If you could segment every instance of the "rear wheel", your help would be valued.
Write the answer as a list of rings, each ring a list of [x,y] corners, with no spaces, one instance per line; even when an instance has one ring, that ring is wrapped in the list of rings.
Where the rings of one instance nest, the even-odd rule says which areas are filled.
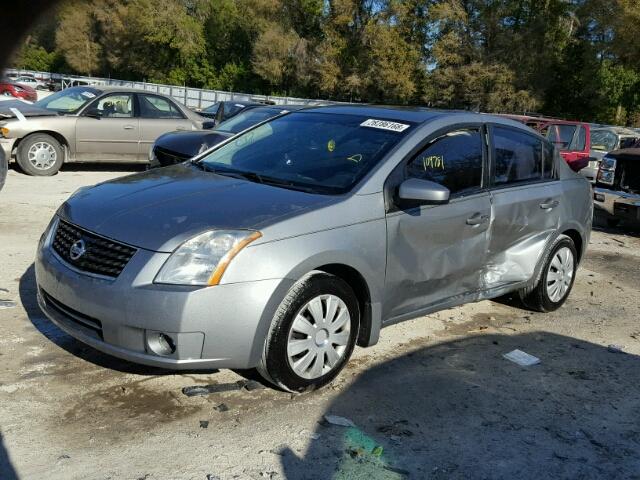
[[[58,172],[62,165],[64,158],[64,151],[61,145],[56,139],[49,135],[45,134],[33,134],[22,140],[18,147],[17,154],[17,161],[20,167],[26,174],[36,176],[51,176]]]
[[[577,268],[577,253],[573,240],[562,234],[553,246],[546,258],[539,284],[533,290],[521,292],[523,303],[532,310],[543,312],[548,312],[556,310],[562,306],[568,297],[573,285]]]
[[[271,331],[267,340],[261,364],[258,370],[263,377],[277,386],[287,391],[300,392],[320,388],[333,380],[349,360],[354,348],[359,326],[360,315],[357,298],[348,284],[338,277],[318,271],[303,279],[291,288],[275,315]]]

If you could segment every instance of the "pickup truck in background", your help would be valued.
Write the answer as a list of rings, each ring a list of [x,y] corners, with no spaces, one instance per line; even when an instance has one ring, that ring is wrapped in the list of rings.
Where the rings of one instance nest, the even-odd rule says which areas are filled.
[[[600,127],[591,127],[591,140],[589,164],[579,172],[592,183],[595,183],[599,171],[600,163],[604,157],[610,152],[633,147],[640,139],[640,133],[634,130],[628,128],[611,126],[604,126]]]
[[[593,193],[594,197],[594,207],[606,215],[609,226],[615,226],[622,221],[634,225],[640,225],[640,141],[634,147],[610,152],[604,156],[600,164],[595,186]]]

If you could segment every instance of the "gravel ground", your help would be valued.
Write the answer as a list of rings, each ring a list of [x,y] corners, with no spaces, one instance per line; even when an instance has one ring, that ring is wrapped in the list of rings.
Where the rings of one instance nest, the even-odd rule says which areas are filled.
[[[640,275],[640,237],[637,233],[596,229],[569,301],[560,311],[550,314],[531,313],[506,303],[483,302],[445,311],[384,329],[381,342],[371,349],[357,349],[350,365],[332,385],[320,392],[294,396],[255,385],[247,372],[164,372],[119,361],[79,344],[45,320],[36,305],[33,260],[38,238],[59,204],[79,187],[127,174],[127,169],[68,168],[52,178],[31,178],[10,170],[5,188],[0,194],[0,300],[17,303],[0,311],[0,479],[273,479],[526,478],[640,478],[640,338],[638,282]],[[540,365],[523,368],[501,357],[516,347],[542,359]],[[183,387],[212,385],[210,395],[188,397],[182,393]],[[349,418],[353,427],[336,426],[326,420],[325,414]],[[608,345],[621,345],[625,353],[613,353]]]

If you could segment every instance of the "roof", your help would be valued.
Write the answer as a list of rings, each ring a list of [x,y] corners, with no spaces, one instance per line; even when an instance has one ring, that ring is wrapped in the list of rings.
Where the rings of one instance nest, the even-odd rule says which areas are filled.
[[[600,127],[596,127],[592,128],[592,132],[601,131],[609,131],[616,134],[621,136],[625,136],[638,137],[639,133],[636,131],[625,127],[609,126],[604,126]]]
[[[310,107],[304,111],[320,111],[324,113],[328,113],[363,116],[368,116],[390,120],[401,121],[407,121],[415,123],[423,123],[445,115],[470,114],[471,112],[450,111],[431,109],[419,107],[389,106],[369,105],[344,104],[346,105],[335,105]]]

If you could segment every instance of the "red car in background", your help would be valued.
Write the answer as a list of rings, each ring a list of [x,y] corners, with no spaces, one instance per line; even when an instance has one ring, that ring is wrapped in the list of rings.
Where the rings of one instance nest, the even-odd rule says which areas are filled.
[[[30,86],[18,84],[12,81],[0,80],[0,96],[8,96],[32,102],[38,101],[38,98],[36,90]]]
[[[536,130],[556,145],[561,155],[572,169],[577,172],[584,168],[588,165],[590,156],[591,134],[590,125],[586,123],[533,116],[521,115],[501,115],[525,124]]]
[[[590,125],[586,123],[558,120],[553,120],[543,125],[539,128],[539,132],[553,143],[554,143],[569,166],[576,172],[580,171],[588,165],[590,156],[591,138],[591,130]]]

